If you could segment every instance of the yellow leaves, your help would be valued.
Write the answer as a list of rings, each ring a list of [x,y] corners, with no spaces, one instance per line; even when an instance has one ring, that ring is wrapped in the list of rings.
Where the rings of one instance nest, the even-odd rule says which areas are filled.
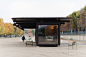
[[[8,34],[6,35],[10,34],[13,34],[14,30],[12,25],[9,23],[3,23],[1,20],[0,22],[1,26],[0,27],[0,31],[2,27],[3,29],[3,34]]]
[[[16,33],[14,34],[19,35],[25,34],[24,33],[24,31],[17,27],[16,29]]]
[[[10,23],[3,23],[1,19],[0,20],[0,35],[4,35],[4,34],[8,35],[13,34],[20,35],[24,34],[24,31],[22,30],[17,27],[16,28],[16,32],[15,34],[14,26]]]
[[[5,25],[8,31],[7,30],[7,34],[13,34],[14,32],[13,25],[9,23],[5,23]]]
[[[1,20],[0,18],[0,22],[1,24]]]
[[[0,24],[3,24],[2,20],[0,18]]]

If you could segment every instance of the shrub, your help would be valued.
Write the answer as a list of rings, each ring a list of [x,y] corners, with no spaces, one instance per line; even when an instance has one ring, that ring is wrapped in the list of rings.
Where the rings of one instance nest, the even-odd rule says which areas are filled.
[[[63,39],[61,36],[60,39]]]
[[[73,40],[71,37],[70,40]]]

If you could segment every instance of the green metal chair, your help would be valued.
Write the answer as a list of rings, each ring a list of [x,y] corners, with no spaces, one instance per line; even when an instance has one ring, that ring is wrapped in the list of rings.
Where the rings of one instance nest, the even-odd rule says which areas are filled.
[[[30,41],[26,41],[25,45],[26,43],[26,47],[28,45],[32,45],[33,47],[33,39],[32,41],[30,37],[28,40]]]
[[[77,42],[75,41],[73,41],[72,44],[68,43],[68,50],[70,45],[71,47],[72,45],[72,50],[74,45],[76,45],[76,50],[77,48]]]

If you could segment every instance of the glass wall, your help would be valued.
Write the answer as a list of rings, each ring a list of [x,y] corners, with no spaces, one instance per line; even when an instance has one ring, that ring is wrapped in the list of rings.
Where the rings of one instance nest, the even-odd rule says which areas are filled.
[[[58,44],[58,25],[38,25],[38,43],[41,44]]]

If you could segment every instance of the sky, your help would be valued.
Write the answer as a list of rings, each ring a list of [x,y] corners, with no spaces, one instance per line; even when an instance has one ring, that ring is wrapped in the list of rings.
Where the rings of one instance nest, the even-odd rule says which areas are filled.
[[[13,23],[12,19],[10,18],[17,17],[65,17],[72,13],[72,12],[77,11],[83,8],[86,4],[86,0],[0,0],[0,18],[2,18],[5,23]]]

